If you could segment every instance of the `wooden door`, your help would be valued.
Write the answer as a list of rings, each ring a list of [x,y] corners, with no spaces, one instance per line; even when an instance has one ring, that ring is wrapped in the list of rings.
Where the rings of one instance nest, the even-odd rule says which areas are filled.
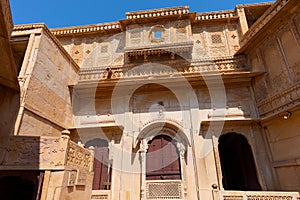
[[[156,137],[149,142],[149,146],[146,159],[146,180],[173,180],[181,178],[180,167],[180,160],[178,151],[174,142],[169,136],[161,135]]]

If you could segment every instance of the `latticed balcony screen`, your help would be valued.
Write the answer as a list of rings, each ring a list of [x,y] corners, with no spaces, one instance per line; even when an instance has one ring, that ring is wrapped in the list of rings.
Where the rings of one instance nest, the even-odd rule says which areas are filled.
[[[181,199],[182,197],[181,183],[179,182],[148,182],[146,186],[147,187],[146,190],[147,199]]]

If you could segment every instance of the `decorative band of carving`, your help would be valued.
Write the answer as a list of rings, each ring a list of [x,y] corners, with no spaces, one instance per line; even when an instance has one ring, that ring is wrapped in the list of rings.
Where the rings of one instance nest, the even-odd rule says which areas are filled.
[[[187,75],[196,73],[215,72],[225,72],[244,71],[248,71],[249,69],[243,57],[228,57],[227,59],[223,58],[212,60],[206,59],[208,60],[195,60],[190,63],[193,65],[178,65],[172,66],[172,69],[168,70],[165,69],[161,70],[158,68],[154,68],[151,70],[148,69],[144,71],[131,69],[131,67],[121,66],[116,66],[110,67],[113,73],[110,79],[131,78],[145,77],[152,76],[159,76],[182,75]],[[107,72],[105,69],[98,67],[100,68],[91,68],[81,69],[79,73],[79,81],[84,81],[105,80],[107,77]],[[174,74],[174,69],[178,70]]]
[[[283,109],[285,109],[294,104],[298,102],[300,98],[300,85],[299,83],[295,85],[282,92],[264,100],[258,103],[258,107],[261,115],[266,115],[279,112]]]

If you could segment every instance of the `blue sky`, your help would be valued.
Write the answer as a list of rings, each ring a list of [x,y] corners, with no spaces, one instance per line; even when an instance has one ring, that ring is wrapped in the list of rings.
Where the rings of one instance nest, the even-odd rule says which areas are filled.
[[[234,9],[235,5],[242,4],[269,2],[273,0],[196,0],[122,0],[76,0],[10,0],[10,1],[14,24],[22,24],[43,22],[47,24],[47,26],[51,28],[90,24],[94,24],[106,22],[113,22],[125,18],[125,12],[132,11],[150,9],[179,6],[184,6],[186,5],[190,7],[190,11],[195,12],[202,12]]]

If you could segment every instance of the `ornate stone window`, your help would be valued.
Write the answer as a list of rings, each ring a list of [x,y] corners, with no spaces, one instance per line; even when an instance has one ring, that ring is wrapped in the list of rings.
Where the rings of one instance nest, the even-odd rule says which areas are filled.
[[[221,44],[222,42],[222,38],[220,34],[212,34],[211,37],[212,44]]]
[[[151,42],[163,42],[164,40],[165,28],[161,25],[156,26],[152,27],[152,28],[150,32],[150,38]]]

